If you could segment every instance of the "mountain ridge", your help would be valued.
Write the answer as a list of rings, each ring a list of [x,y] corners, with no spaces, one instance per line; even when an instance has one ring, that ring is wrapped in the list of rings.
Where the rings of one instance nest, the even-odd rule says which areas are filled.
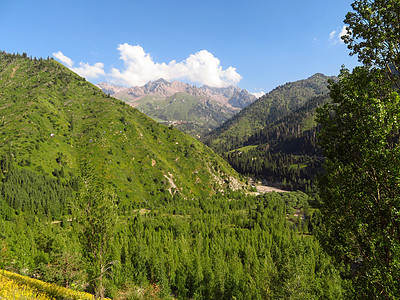
[[[97,83],[96,85],[105,92],[109,91],[110,95],[118,99],[126,97],[125,98],[126,102],[136,103],[135,101],[146,95],[158,95],[166,97],[172,96],[177,92],[184,92],[190,95],[203,97],[207,100],[213,100],[222,105],[242,108],[255,101],[257,97],[247,92],[245,89],[241,89],[235,86],[230,86],[222,88],[217,88],[204,85],[200,87],[179,81],[168,81],[162,78],[154,81],[150,81],[142,86],[124,87],[104,82]],[[230,100],[234,97],[234,101]]]
[[[121,89],[117,85],[113,90],[109,84],[99,83],[97,86],[103,89],[104,93],[115,90],[115,92],[109,94],[113,97],[121,100],[138,109],[147,115],[159,121],[166,122],[175,126],[179,129],[196,137],[202,136],[219,125],[246,106],[256,100],[256,97],[246,91],[234,86],[222,88],[215,88],[207,86],[198,87],[190,84],[178,81],[167,81],[161,78],[155,81],[151,81],[144,85]],[[174,102],[173,106],[170,105]]]

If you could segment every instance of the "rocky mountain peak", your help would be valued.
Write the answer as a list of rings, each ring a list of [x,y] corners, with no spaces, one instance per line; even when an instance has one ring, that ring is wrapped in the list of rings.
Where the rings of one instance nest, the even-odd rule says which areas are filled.
[[[97,85],[99,87],[105,92],[118,99],[125,101],[134,106],[136,106],[137,101],[145,97],[150,96],[155,97],[160,100],[163,100],[174,95],[179,92],[194,96],[199,99],[200,102],[205,103],[210,101],[217,104],[219,106],[234,109],[243,108],[257,99],[255,96],[235,86],[230,86],[222,88],[211,87],[206,85],[199,88],[190,84],[178,81],[168,81],[162,78],[157,80],[149,82],[143,86],[136,86],[129,88],[125,88],[105,83],[101,83]]]
[[[155,81],[154,82],[154,83],[159,84],[163,83],[164,84],[169,84],[170,82],[162,78],[159,79]]]
[[[127,88],[122,86],[112,84],[105,82],[101,82],[95,85],[100,88],[103,92],[107,94],[114,95],[114,94],[123,90]]]

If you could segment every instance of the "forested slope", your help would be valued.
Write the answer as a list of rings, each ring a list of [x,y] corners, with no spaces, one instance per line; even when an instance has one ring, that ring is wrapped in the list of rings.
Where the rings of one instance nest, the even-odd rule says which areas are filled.
[[[273,298],[296,299],[340,299],[344,296],[342,283],[338,270],[333,267],[331,260],[311,234],[318,223],[318,217],[309,206],[310,198],[301,193],[272,193],[256,197],[235,193],[204,198],[199,201],[176,200],[170,203],[160,202],[151,210],[132,211],[126,215],[120,215],[116,220],[112,239],[104,254],[107,258],[109,269],[103,283],[106,296],[116,298],[122,295],[144,299],[151,297],[171,299],[171,295],[180,299],[269,299]],[[62,218],[60,223],[56,222],[49,223],[30,214],[15,215],[9,222],[0,218],[2,254],[0,258],[0,267],[15,271],[79,290],[93,291],[88,286],[90,267],[85,264],[88,249],[83,246],[77,233],[78,223]]]
[[[305,190],[311,187],[316,174],[321,170],[322,154],[317,144],[317,133],[319,129],[315,120],[316,108],[329,101],[328,88],[328,80],[336,77],[328,77],[322,74],[315,74],[310,78],[286,84],[275,89],[246,108],[209,135],[205,142],[226,158],[229,163],[240,173],[266,180],[268,184],[291,190],[301,189]]]
[[[313,181],[318,172],[322,170],[321,165],[323,158],[322,152],[317,142],[317,135],[320,129],[315,120],[316,113],[316,109],[329,101],[329,96],[325,95],[313,97],[298,109],[263,129],[256,131],[253,135],[249,137],[243,147],[223,154],[231,165],[240,173],[247,174],[267,180],[269,184],[276,185],[291,190],[301,189],[305,190],[312,187]]]
[[[311,98],[323,95],[328,93],[327,83],[328,77],[322,74],[318,73],[309,78],[286,84],[278,87],[257,100],[245,108],[208,135],[204,140],[209,145],[219,153],[235,149],[241,147],[246,143],[247,139],[253,135],[258,131],[265,128],[286,116],[298,108]]]

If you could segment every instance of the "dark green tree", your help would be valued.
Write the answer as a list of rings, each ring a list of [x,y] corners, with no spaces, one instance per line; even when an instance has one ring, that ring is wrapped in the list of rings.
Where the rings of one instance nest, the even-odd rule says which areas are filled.
[[[399,143],[400,121],[400,95],[392,89],[392,83],[387,80],[386,73],[378,69],[358,67],[351,73],[345,69],[341,70],[340,81],[330,85],[332,102],[319,110],[317,118],[322,127],[319,139],[325,155],[324,172],[319,181],[321,201],[321,211],[324,222],[321,238],[326,249],[341,262],[349,267],[357,297],[396,299],[400,299],[400,213],[400,147]]]

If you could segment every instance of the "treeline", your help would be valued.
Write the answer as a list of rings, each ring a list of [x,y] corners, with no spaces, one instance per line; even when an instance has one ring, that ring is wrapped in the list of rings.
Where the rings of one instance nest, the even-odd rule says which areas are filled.
[[[22,54],[18,53],[8,53],[4,51],[0,51],[0,55],[2,59],[10,61],[21,58],[28,58],[28,57],[27,53],[23,52]],[[35,56],[33,59],[31,55],[29,58],[30,59],[35,61],[39,61],[41,62],[46,60],[42,58],[36,58]],[[47,60],[51,60],[53,59],[48,57]]]
[[[273,193],[255,197],[238,192],[234,192],[201,198],[188,199],[176,194],[166,201],[149,198],[147,207],[122,212],[118,206],[118,199],[113,197],[106,185],[98,184],[93,190],[90,186],[91,179],[77,174],[77,184],[64,186],[64,193],[55,191],[62,191],[60,182],[44,180],[41,174],[18,167],[2,178],[0,185],[3,192],[7,185],[26,191],[26,196],[18,198],[22,205],[11,202],[4,192],[0,195],[0,244],[2,248],[0,259],[0,267],[76,289],[97,293],[100,285],[105,295],[115,297],[122,292],[132,297],[137,294],[166,298],[173,296],[182,299],[264,299],[277,298],[312,299],[340,299],[343,295],[343,285],[338,272],[312,235],[318,226],[319,216],[310,206],[311,198],[302,193]],[[50,189],[55,189],[46,200],[36,204],[37,198],[47,194]],[[97,249],[88,242],[96,240],[107,248]],[[30,193],[30,187],[34,187],[43,194]],[[89,228],[95,233],[82,235]]]
[[[286,154],[281,152],[275,153],[266,152],[262,147],[257,147],[246,152],[236,151],[228,153],[226,157],[230,164],[240,173],[249,175],[267,181],[268,185],[276,186],[288,190],[300,190],[307,191],[313,189],[313,181],[317,173],[321,168],[321,158],[316,156],[300,155],[294,155]]]
[[[202,202],[198,207],[187,208],[186,214],[168,214],[159,216],[160,212],[153,212],[127,220],[132,231],[127,233],[132,239],[121,238],[121,249],[125,263],[124,270],[142,286],[154,282],[161,290],[165,297],[171,293],[181,299],[193,298],[198,299],[260,299],[298,297],[303,298],[335,298],[341,296],[340,281],[337,272],[331,267],[329,258],[323,253],[314,238],[305,234],[308,228],[300,217],[293,222],[285,220],[288,214],[284,196],[277,194],[270,194],[263,197],[254,198],[236,197],[227,204],[225,197]]]

